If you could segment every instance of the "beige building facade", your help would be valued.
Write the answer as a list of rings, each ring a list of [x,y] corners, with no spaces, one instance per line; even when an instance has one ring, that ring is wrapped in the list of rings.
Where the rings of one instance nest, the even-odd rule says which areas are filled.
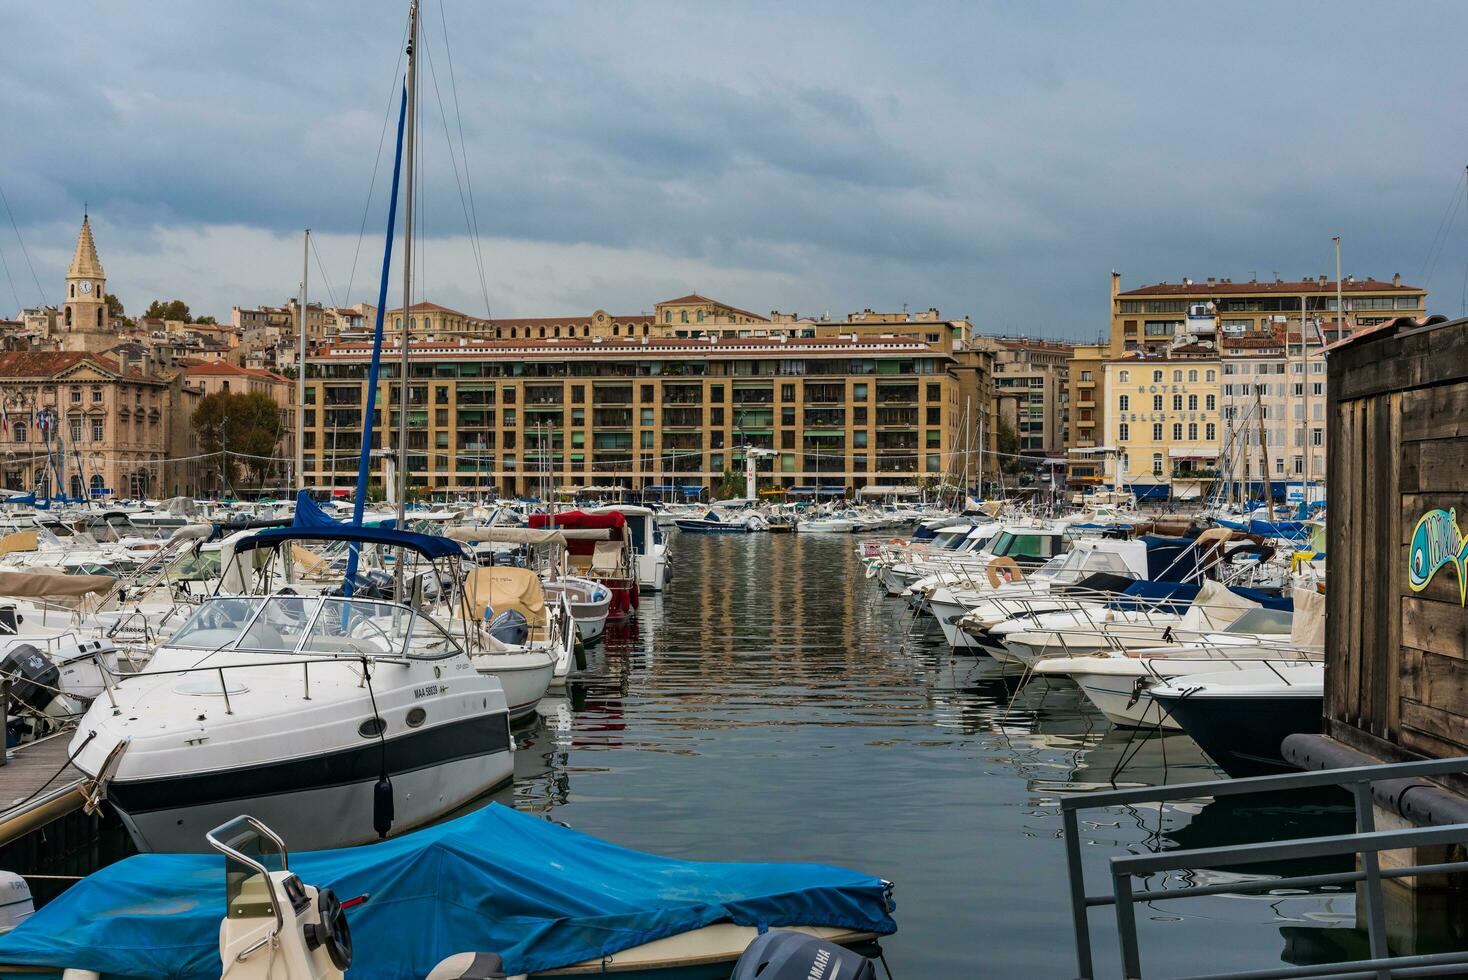
[[[775,452],[758,463],[762,485],[790,492],[830,486],[851,490],[874,485],[956,485],[977,449],[980,416],[972,409],[988,379],[983,357],[897,336],[653,338],[651,319],[614,318],[606,326],[635,326],[633,335],[492,340],[465,339],[413,345],[407,465],[416,493],[536,493],[548,487],[620,486],[638,490],[668,486],[716,488],[726,471],[742,473],[746,447]],[[309,480],[316,486],[351,486],[357,466],[370,344],[342,343],[325,347],[308,361],[304,436]],[[395,353],[385,351],[376,446],[393,445],[396,429]],[[566,327],[574,321],[516,320],[515,328]],[[411,311],[438,321],[450,319],[440,307]],[[682,309],[675,303],[673,324],[682,326]]]

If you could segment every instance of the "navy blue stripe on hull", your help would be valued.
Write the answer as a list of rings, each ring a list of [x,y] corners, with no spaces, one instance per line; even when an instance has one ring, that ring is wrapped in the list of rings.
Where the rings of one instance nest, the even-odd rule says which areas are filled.
[[[108,798],[123,812],[137,814],[375,781],[382,769],[383,747],[377,740],[364,740],[361,745],[323,755],[224,771],[166,777],[139,782],[113,780],[107,787]],[[389,738],[386,743],[386,761],[390,776],[509,750],[511,744],[508,712],[481,715]]]

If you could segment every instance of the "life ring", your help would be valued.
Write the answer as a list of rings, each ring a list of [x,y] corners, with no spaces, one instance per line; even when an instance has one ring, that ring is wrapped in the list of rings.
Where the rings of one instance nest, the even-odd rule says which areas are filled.
[[[317,899],[317,913],[320,923],[308,923],[303,930],[307,946],[312,949],[319,947],[324,948],[333,965],[344,973],[351,965],[353,952],[350,930],[342,904],[330,888],[319,888]]]
[[[997,588],[1004,584],[1023,581],[1023,573],[1021,567],[1013,558],[1006,556],[999,556],[991,560],[986,567],[986,574],[992,587]]]

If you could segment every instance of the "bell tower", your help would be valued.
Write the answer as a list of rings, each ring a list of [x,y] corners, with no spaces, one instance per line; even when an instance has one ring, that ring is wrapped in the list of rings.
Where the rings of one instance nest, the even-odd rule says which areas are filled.
[[[111,336],[109,315],[106,302],[105,275],[97,253],[88,216],[85,212],[73,259],[67,272],[65,300],[60,324],[64,348],[68,350],[103,351],[114,345],[116,339]]]

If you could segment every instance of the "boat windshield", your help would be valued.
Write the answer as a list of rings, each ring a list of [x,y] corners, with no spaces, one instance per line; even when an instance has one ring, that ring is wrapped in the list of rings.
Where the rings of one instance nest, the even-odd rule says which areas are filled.
[[[169,647],[218,650],[230,649],[258,653],[290,653],[431,659],[457,654],[462,648],[436,621],[402,605],[352,598],[279,595],[268,597],[223,597],[207,600],[165,645]]]
[[[1293,616],[1293,612],[1260,607],[1246,611],[1222,632],[1253,634],[1290,634]]]
[[[1132,573],[1120,556],[1112,552],[1088,549],[1075,549],[1064,556],[1064,565],[1056,571],[1053,577],[1058,584],[1074,584],[1096,573],[1105,572],[1130,577]],[[1048,568],[1057,559],[1053,559],[1035,573],[1036,575]]]

